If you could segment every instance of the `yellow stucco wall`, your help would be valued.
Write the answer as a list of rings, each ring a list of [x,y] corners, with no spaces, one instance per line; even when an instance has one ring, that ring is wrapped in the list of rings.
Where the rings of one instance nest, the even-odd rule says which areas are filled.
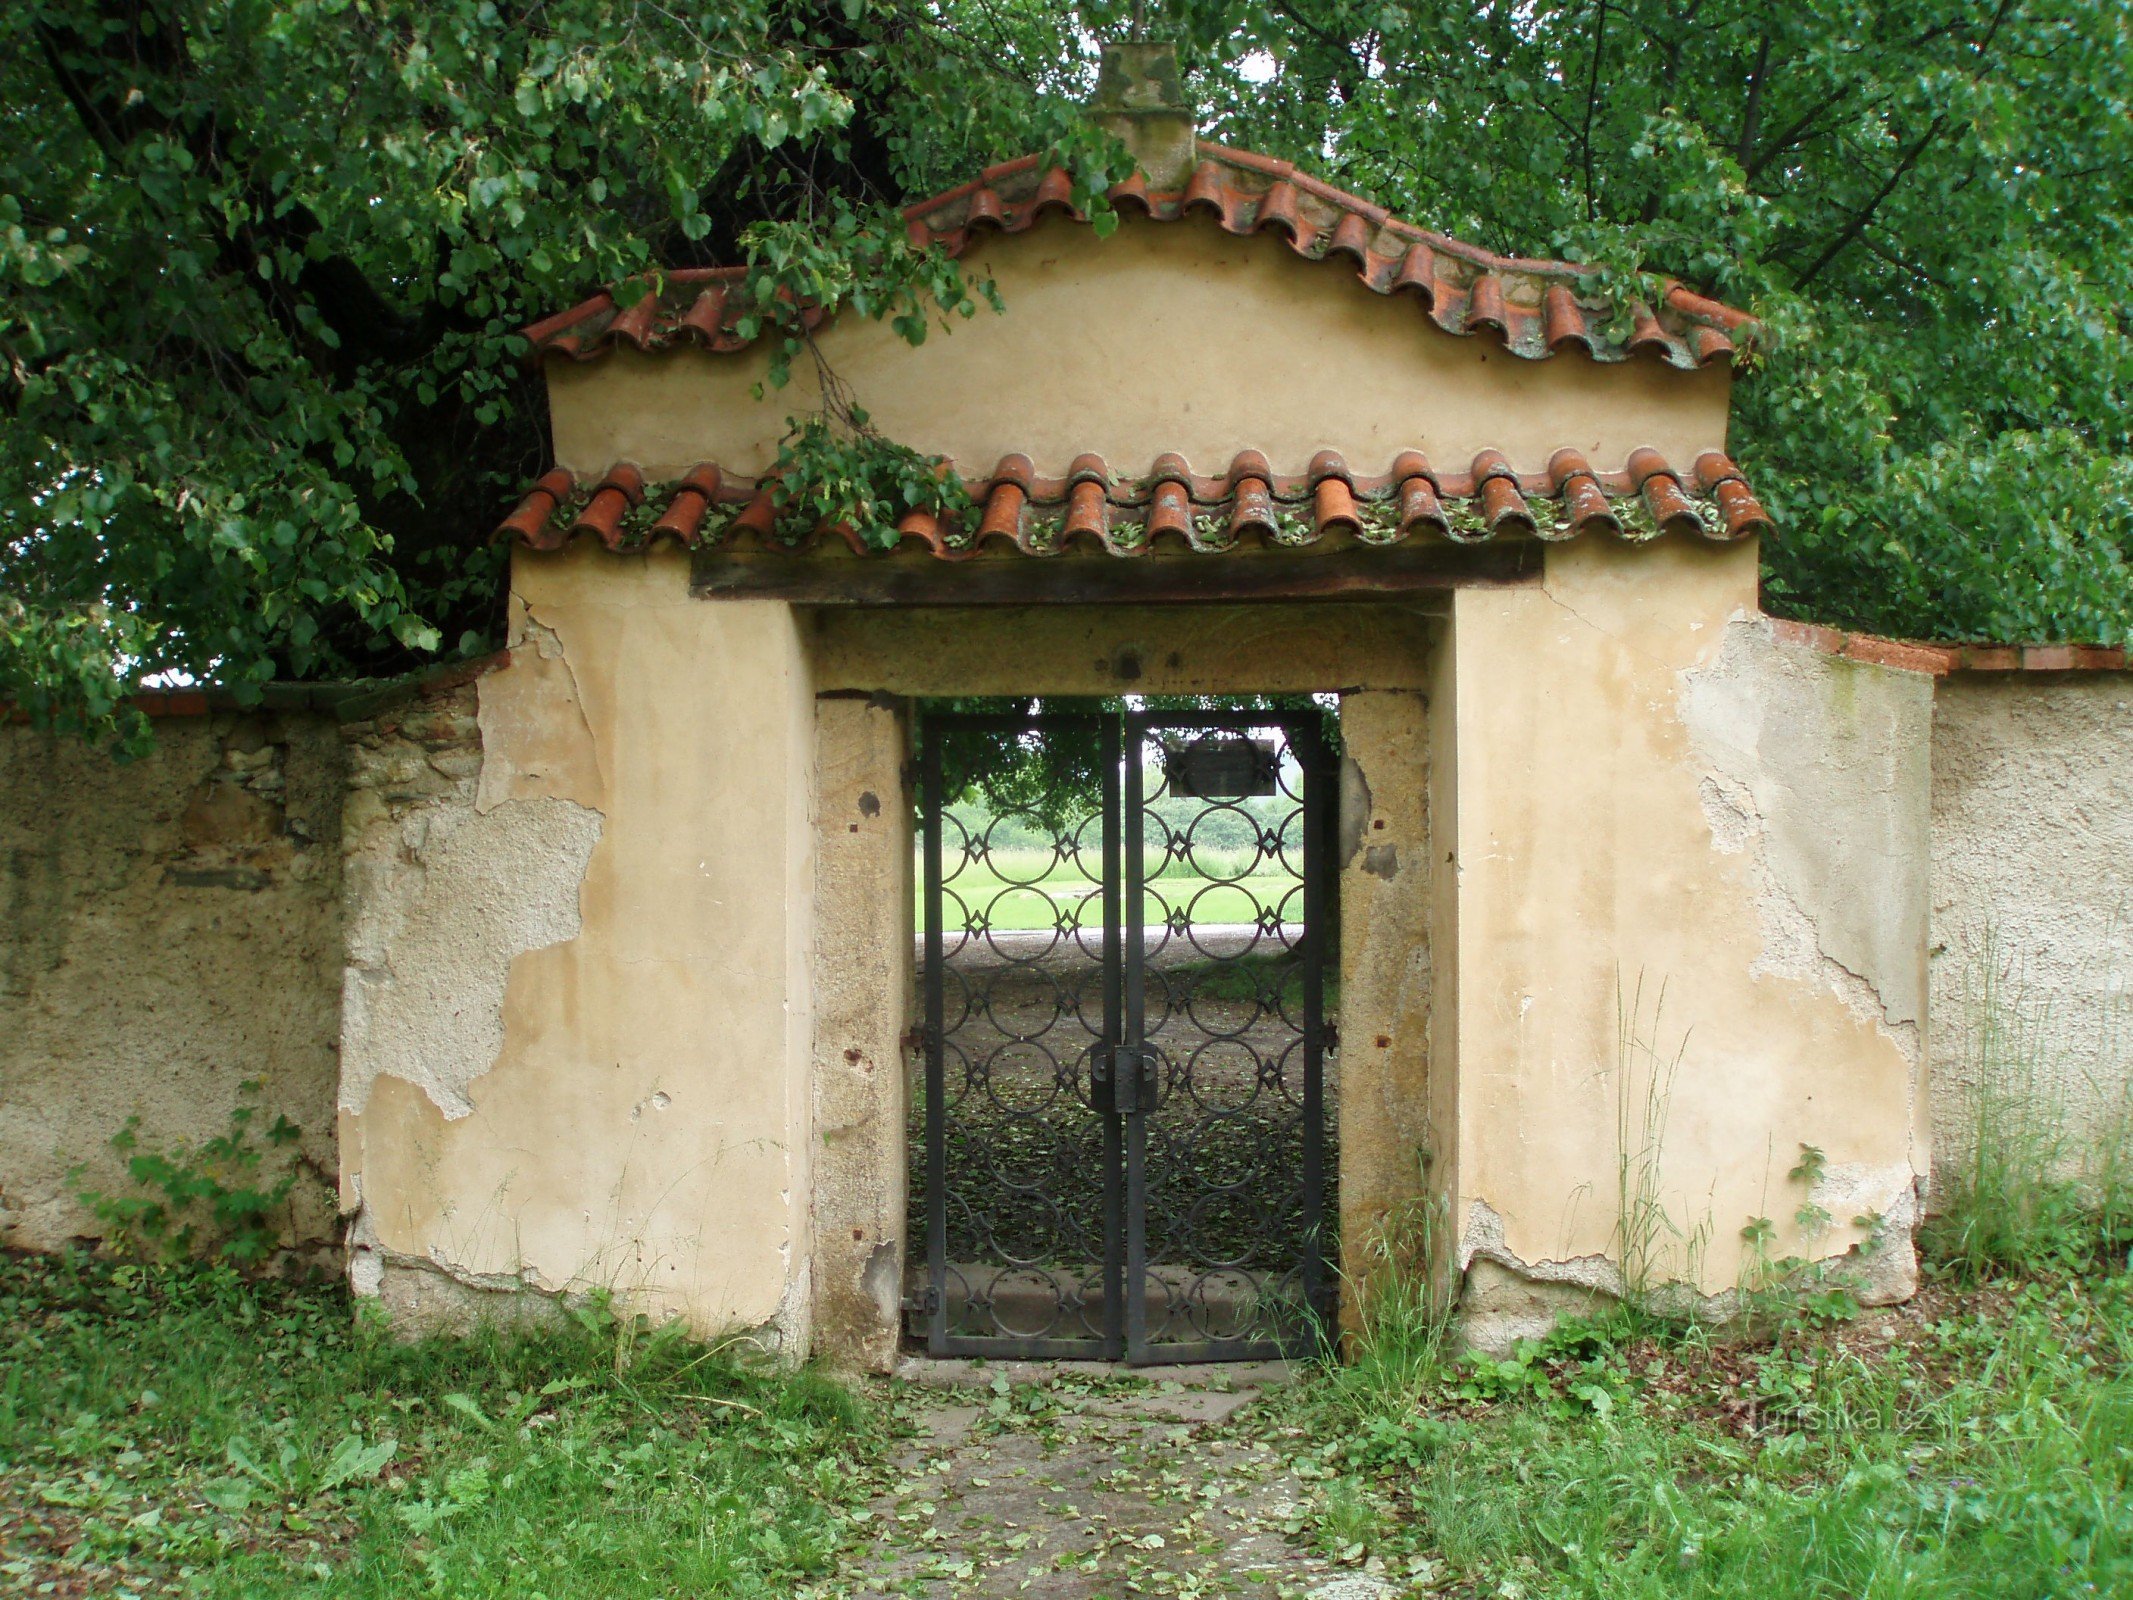
[[[805,1348],[807,1307],[811,906],[814,706],[806,653],[789,607],[764,601],[716,605],[690,601],[683,557],[621,558],[587,546],[556,556],[518,553],[513,570],[513,659],[481,682],[482,768],[479,792],[457,838],[478,840],[501,819],[559,806],[593,817],[597,838],[578,866],[523,832],[433,856],[409,918],[380,936],[381,956],[368,978],[369,1034],[388,1037],[393,1005],[420,1011],[427,983],[443,1008],[483,1004],[473,980],[436,985],[411,954],[424,915],[440,929],[428,960],[449,964],[481,944],[483,897],[536,898],[559,869],[574,878],[576,926],[510,955],[494,1059],[453,1063],[416,1045],[395,1055],[358,1032],[343,1089],[343,1185],[356,1212],[354,1280],[411,1321],[454,1321],[487,1289],[610,1290],[655,1315],[681,1315],[705,1331],[752,1327],[786,1349]],[[416,1040],[450,1037],[441,1017],[397,1032]],[[395,821],[410,838],[447,820]]]
[[[1571,1288],[1605,1286],[1621,1251],[1620,1155],[1626,1148],[1667,1216],[1648,1264],[1656,1278],[1687,1278],[1708,1295],[1752,1281],[1758,1265],[1740,1230],[1755,1217],[1771,1218],[1770,1257],[1840,1255],[1863,1237],[1853,1218],[1879,1212],[1904,1238],[1885,1253],[1880,1293],[1907,1292],[1913,1185],[1926,1160],[1919,1134],[1918,1032],[1924,959],[1923,750],[1930,680],[1783,650],[1757,615],[1755,548],[1581,542],[1550,550],[1544,587],[1458,595],[1453,628],[1456,760],[1457,1208],[1460,1254]],[[1806,813],[1844,847],[1884,863],[1883,878],[1800,862],[1787,834]],[[1788,1180],[1805,1144],[1824,1153],[1818,1182]],[[1804,708],[1782,726],[1764,713],[1782,690]],[[1794,1220],[1805,1204],[1831,1214],[1821,1231]],[[1843,944],[1853,928],[1880,948],[1855,956]]]
[[[1421,447],[1440,468],[1462,472],[1481,448],[1501,449],[1520,471],[1540,471],[1557,448],[1579,447],[1602,469],[1620,469],[1631,449],[1649,444],[1685,470],[1701,450],[1724,447],[1730,373],[1721,366],[1686,374],[1649,357],[1603,365],[1572,348],[1540,362],[1512,357],[1493,338],[1446,335],[1409,299],[1378,295],[1357,281],[1345,258],[1306,262],[1276,237],[1233,238],[1205,218],[1162,224],[1128,219],[1110,239],[1059,219],[973,249],[965,264],[997,282],[1008,309],[935,330],[914,350],[884,324],[842,316],[819,332],[820,352],[885,434],[982,475],[1009,451],[1030,454],[1040,471],[1057,474],[1081,451],[1100,453],[1115,472],[1143,473],[1159,451],[1181,451],[1200,473],[1221,474],[1241,448],[1261,449],[1279,472],[1300,472],[1318,448],[1339,449],[1359,472],[1384,472],[1397,450]],[[584,364],[557,357],[547,364],[557,459],[582,475],[627,459],[660,479],[707,460],[752,475],[771,464],[788,415],[820,406],[813,366],[800,362],[790,388],[751,395],[768,371],[762,349],[717,357],[686,348],[647,357],[625,347]]]
[[[343,1191],[356,1217],[356,1282],[412,1321],[450,1320],[490,1288],[615,1289],[645,1309],[806,1347],[814,1214],[895,1249],[893,1206],[855,1222],[842,1179],[814,1192],[812,1103],[823,1087],[814,1006],[893,1038],[904,997],[855,991],[903,962],[824,960],[815,940],[817,763],[843,761],[816,695],[1336,690],[1415,711],[1395,736],[1360,741],[1376,803],[1352,819],[1365,829],[1399,796],[1403,869],[1365,887],[1427,897],[1421,912],[1387,903],[1346,931],[1350,963],[1378,962],[1392,982],[1353,984],[1341,1023],[1351,1049],[1385,1036],[1415,1097],[1370,1176],[1372,1206],[1435,1192],[1481,1338],[1561,1308],[1561,1296],[1620,1290],[1622,1107],[1666,1218],[1643,1273],[1719,1296],[1755,1275],[1742,1224],[1770,1217],[1769,1257],[1845,1255],[1879,1213],[1893,1240],[1861,1278],[1878,1298],[1908,1291],[1914,1183],[1925,1161],[1919,1055],[1924,985],[1926,680],[1782,644],[1756,610],[1753,548],[1587,540],[1549,549],[1544,583],[1399,604],[868,612],[690,599],[683,556],[616,557],[595,546],[516,560],[512,662],[481,680],[479,776],[435,814],[362,798],[349,804],[352,968],[343,1040]],[[1401,953],[1366,949],[1371,929],[1428,931],[1426,1002],[1404,979]],[[901,906],[905,848],[888,839],[881,902]],[[1812,1184],[1787,1178],[1809,1144],[1823,1153]],[[1655,1071],[1666,1080],[1657,1130],[1642,1111]],[[494,1033],[460,1026],[488,1003]],[[1351,869],[1371,875],[1360,834]]]

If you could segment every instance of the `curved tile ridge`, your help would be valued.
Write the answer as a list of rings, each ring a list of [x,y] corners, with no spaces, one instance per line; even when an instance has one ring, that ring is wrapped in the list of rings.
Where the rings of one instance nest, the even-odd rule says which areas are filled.
[[[1683,469],[1649,448],[1633,452],[1619,469],[1598,470],[1576,449],[1556,451],[1543,472],[1519,473],[1502,453],[1485,449],[1458,470],[1439,470],[1418,449],[1398,452],[1382,473],[1358,473],[1337,451],[1320,450],[1301,473],[1278,473],[1261,451],[1240,451],[1221,474],[1201,474],[1177,452],[1160,453],[1142,475],[1121,475],[1092,453],[1075,457],[1062,477],[1041,476],[1025,453],[1004,455],[989,476],[965,480],[975,513],[963,523],[921,512],[898,523],[899,540],[951,561],[998,553],[1046,556],[1078,549],[1124,557],[1171,550],[1213,553],[1245,546],[1388,545],[1415,538],[1561,540],[1602,532],[1633,541],[1671,534],[1724,542],[1768,534],[1774,526],[1735,464],[1711,450]],[[626,461],[585,484],[558,467],[535,481],[494,533],[537,549],[555,549],[586,533],[616,551],[662,540],[795,553],[835,539],[859,555],[879,554],[847,527],[792,530],[778,512],[775,480],[724,473],[715,463],[701,463],[675,481],[654,485]]]
[[[1113,206],[1165,222],[1202,214],[1235,236],[1276,233],[1305,259],[1346,258],[1360,281],[1381,295],[1413,295],[1438,327],[1456,335],[1491,334],[1514,355],[1538,360],[1574,344],[1599,361],[1620,361],[1646,351],[1681,369],[1695,369],[1752,349],[1759,327],[1751,316],[1668,280],[1657,307],[1640,299],[1619,303],[1579,292],[1585,269],[1574,263],[1501,256],[1398,219],[1374,203],[1314,179],[1287,162],[1201,140],[1197,166],[1182,190],[1153,192],[1139,173],[1109,191]],[[590,359],[623,342],[645,352],[683,344],[728,353],[750,344],[734,330],[742,268],[685,268],[633,283],[638,296],[625,308],[610,290],[522,330],[534,354]],[[959,256],[986,234],[1023,232],[1049,215],[1081,220],[1067,173],[1028,156],[987,169],[969,182],[909,206],[903,213],[911,242]],[[803,320],[816,327],[824,314],[810,306]]]

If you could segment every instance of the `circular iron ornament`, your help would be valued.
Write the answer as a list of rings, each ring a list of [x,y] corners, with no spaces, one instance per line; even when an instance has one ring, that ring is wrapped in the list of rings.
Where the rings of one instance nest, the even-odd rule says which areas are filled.
[[[927,1081],[914,1102],[912,1189],[928,1244],[912,1324],[940,1354],[1126,1356],[1139,1362],[1307,1352],[1332,1302],[1324,1249],[1331,1237],[1323,1014],[1331,943],[1326,934],[1328,766],[1306,720],[1140,712],[928,719],[921,729],[922,1039]],[[1088,786],[1030,801],[1030,765]],[[959,794],[946,792],[941,740],[956,736]]]

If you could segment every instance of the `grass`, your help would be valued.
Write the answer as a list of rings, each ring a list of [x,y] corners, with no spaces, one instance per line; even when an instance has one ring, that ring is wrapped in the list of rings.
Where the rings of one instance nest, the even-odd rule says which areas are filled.
[[[1010,882],[981,864],[972,863],[944,883],[946,923],[950,930],[964,925],[970,916],[982,914],[987,926],[1002,932],[1056,928],[1063,916],[1092,931],[1101,929],[1100,888],[1072,868],[1055,868],[1042,880]],[[1144,897],[1144,918],[1150,928],[1181,912],[1199,926],[1248,924],[1256,922],[1263,910],[1283,909],[1287,921],[1302,922],[1301,886],[1296,879],[1275,873],[1230,882],[1173,874],[1150,886]]]
[[[1748,1331],[1702,1328],[1656,1314],[1647,1297],[1605,1321],[1568,1324],[1501,1357],[1458,1353],[1445,1297],[1431,1287],[1427,1236],[1387,1249],[1344,1364],[1328,1364],[1285,1403],[1300,1474],[1316,1482],[1306,1524],[1324,1551],[1407,1586],[1394,1592],[1547,1600],[1885,1600],[2133,1594],[2133,1212],[2123,1127],[2100,1127],[2078,1142],[2040,1116],[2026,1076],[2002,1063],[1983,1076],[1973,1159],[1939,1185],[1940,1212],[1922,1234],[1926,1287],[1909,1306],[1868,1314],[1838,1290],[1806,1296],[1774,1321],[1765,1308]],[[1653,1123],[1640,1096],[1624,1125],[1626,1149],[1641,1150]]]
[[[988,926],[1004,931],[1026,931],[1055,927],[1062,916],[1075,916],[1082,927],[1100,928],[1100,858],[1061,860],[1053,849],[1028,846],[1000,847],[981,859],[957,859],[958,842],[952,840],[944,867],[948,926],[961,927],[966,916],[982,913]],[[1291,923],[1302,922],[1302,879],[1251,848],[1198,845],[1190,856],[1157,861],[1144,901],[1144,916],[1151,927],[1181,912],[1197,925],[1254,924],[1263,911],[1278,911]]]
[[[1320,1535],[1328,1547],[1451,1594],[1541,1597],[1739,1597],[1750,1600],[1837,1597],[2116,1595],[2133,1589],[2133,1283],[2122,1269],[2095,1280],[2029,1284],[1991,1296],[1931,1299],[1924,1318],[1901,1320],[1893,1343],[1802,1328],[1759,1350],[1609,1339],[1606,1329],[1571,1329],[1509,1361],[1468,1364],[1444,1375],[1413,1409],[1382,1410],[1318,1446],[1315,1464],[1326,1477]]]
[[[871,1408],[826,1379],[758,1370],[739,1356],[617,1323],[592,1307],[577,1322],[535,1333],[401,1344],[358,1322],[340,1288],[248,1282],[226,1268],[151,1268],[67,1255],[0,1258],[0,1591],[34,1594],[539,1597],[642,1595],[780,1596],[825,1573],[848,1535],[847,1511],[879,1446],[880,1422]]]

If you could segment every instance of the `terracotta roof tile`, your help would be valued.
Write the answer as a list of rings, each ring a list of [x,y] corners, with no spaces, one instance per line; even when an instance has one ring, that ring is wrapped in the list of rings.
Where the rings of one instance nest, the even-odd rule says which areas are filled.
[[[2124,647],[2089,644],[2019,644],[1899,640],[1841,630],[1790,619],[1772,619],[1777,638],[1836,656],[1941,676],[1955,672],[1994,673],[2124,672],[2133,669],[2133,659]]]
[[[644,502],[645,481],[639,469],[626,462],[613,467],[601,481],[569,530],[571,535],[589,533],[596,536],[611,549],[619,548],[621,523],[626,512]]]
[[[1161,221],[1204,215],[1235,236],[1274,232],[1306,259],[1340,256],[1376,293],[1414,297],[1440,329],[1462,335],[1486,330],[1516,356],[1536,360],[1574,344],[1599,361],[1620,361],[1647,351],[1684,370],[1731,359],[1754,341],[1757,325],[1749,315],[1667,280],[1656,307],[1640,299],[1617,303],[1579,290],[1587,270],[1573,263],[1499,256],[1394,218],[1380,206],[1299,173],[1290,163],[1202,141],[1197,166],[1180,191],[1152,192],[1139,174],[1109,191],[1113,206]],[[641,294],[625,309],[609,291],[522,330],[535,355],[592,359],[621,341],[646,351],[682,344],[733,352],[750,343],[737,332],[739,267],[681,269],[635,284]],[[977,179],[905,208],[911,242],[959,256],[987,234],[1022,232],[1049,215],[1078,218],[1067,175],[1032,156],[987,169]],[[822,314],[810,308],[803,320],[814,327]]]
[[[1177,452],[1160,453],[1144,476],[1119,475],[1094,453],[1076,456],[1063,477],[1042,477],[1026,454],[1009,454],[985,477],[965,481],[978,510],[970,527],[928,516],[905,517],[898,533],[945,559],[963,559],[1000,549],[1049,556],[1076,547],[1128,557],[1156,549],[1220,552],[1243,542],[1299,546],[1331,539],[1381,544],[1434,536],[1462,542],[1532,537],[1555,540],[1602,532],[1636,540],[1671,531],[1721,542],[1770,532],[1771,524],[1734,466],[1714,451],[1683,472],[1652,450],[1639,450],[1620,469],[1601,471],[1575,450],[1557,451],[1544,472],[1520,474],[1500,451],[1482,451],[1460,472],[1439,472],[1416,450],[1400,451],[1383,474],[1361,473],[1337,451],[1320,450],[1301,473],[1279,474],[1260,451],[1244,450],[1221,471],[1202,474]],[[794,531],[780,524],[772,482],[731,474],[705,462],[671,484],[648,486],[636,466],[620,462],[584,492],[559,468],[538,479],[495,532],[539,549],[554,549],[582,532],[613,548],[664,538],[799,550],[829,535],[864,551],[856,536],[842,528]]]

